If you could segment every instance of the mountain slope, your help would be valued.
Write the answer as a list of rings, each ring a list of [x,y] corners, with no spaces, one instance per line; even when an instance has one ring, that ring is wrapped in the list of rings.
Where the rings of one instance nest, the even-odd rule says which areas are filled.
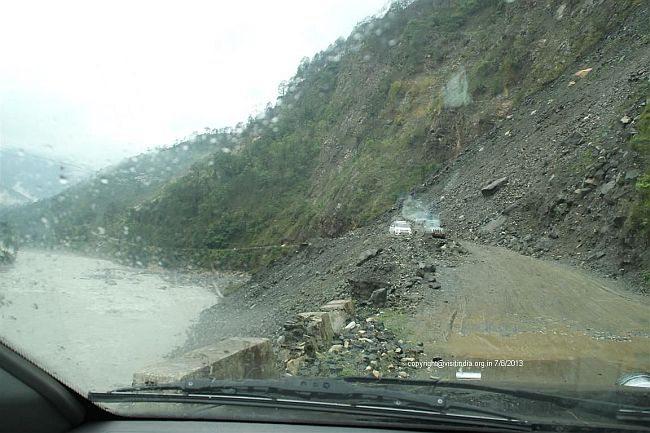
[[[287,241],[300,241],[314,235],[337,236],[364,224],[395,205],[410,189],[477,140],[493,133],[515,107],[521,106],[568,71],[573,73],[584,57],[597,51],[630,16],[643,20],[644,4],[632,2],[608,2],[568,5],[558,1],[548,5],[494,1],[432,2],[418,1],[407,4],[396,3],[384,17],[362,22],[347,40],[340,40],[300,65],[296,74],[282,89],[277,103],[256,119],[250,119],[240,138],[240,152],[217,155],[165,189],[165,193],[131,213],[127,219],[148,245],[159,247],[158,253],[173,249],[175,257],[184,257],[201,265],[237,264],[270,260],[279,249],[263,249],[264,256],[241,248],[278,245]],[[152,251],[141,251],[143,258]]]
[[[111,241],[111,235],[124,239],[128,233],[128,227],[124,226],[121,216],[128,210],[153,196],[175,179],[187,174],[195,162],[218,150],[231,145],[228,134],[222,133],[196,135],[192,140],[130,158],[114,166],[106,168],[85,180],[69,187],[64,191],[51,198],[46,198],[25,206],[5,209],[0,212],[0,220],[10,221],[20,235],[23,244],[44,247],[72,247],[90,251],[119,252],[120,246]]]
[[[460,236],[498,243],[531,254],[550,254],[590,243],[584,254],[601,256],[600,241],[629,268],[645,266],[641,252],[648,242],[642,174],[646,169],[640,113],[647,97],[648,10],[646,2],[564,1],[423,1],[395,2],[385,16],[362,21],[348,39],[339,39],[327,49],[302,62],[294,77],[281,85],[278,101],[235,133],[224,136],[227,152],[212,147],[171,176],[163,176],[149,189],[128,181],[122,185],[118,176],[92,185],[90,195],[76,193],[36,207],[27,231],[55,221],[55,227],[39,239],[101,247],[128,257],[132,262],[244,267],[266,264],[285,251],[281,244],[297,243],[314,236],[336,237],[399,208],[401,200],[413,193],[423,194],[424,208],[441,212],[450,230]],[[480,193],[480,188],[505,175],[509,184],[488,199]],[[613,197],[579,208],[576,196],[608,196]],[[594,221],[612,219],[611,227],[594,237]],[[145,157],[139,170],[152,170]],[[627,143],[635,131],[637,145]]]

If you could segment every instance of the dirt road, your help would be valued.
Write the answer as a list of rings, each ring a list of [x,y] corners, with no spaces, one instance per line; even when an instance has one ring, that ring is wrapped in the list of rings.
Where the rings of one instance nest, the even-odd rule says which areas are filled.
[[[647,299],[623,290],[616,281],[601,279],[558,263],[533,259],[499,247],[482,246],[464,242],[470,253],[461,266],[438,269],[438,275],[443,287],[443,292],[431,291],[425,296],[416,314],[403,324],[408,337],[425,343],[425,353],[431,358],[438,356],[446,360],[485,362],[485,368],[465,368],[465,371],[481,371],[484,379],[527,381],[548,381],[572,384],[611,384],[624,372],[650,369],[650,306]],[[422,369],[414,374],[455,377],[458,367]]]

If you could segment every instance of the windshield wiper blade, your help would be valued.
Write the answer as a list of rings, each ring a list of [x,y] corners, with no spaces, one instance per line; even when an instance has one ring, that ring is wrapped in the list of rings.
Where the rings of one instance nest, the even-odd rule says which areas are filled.
[[[378,384],[408,386],[429,386],[432,390],[442,388],[451,388],[486,392],[530,400],[550,403],[565,408],[573,408],[578,407],[582,410],[599,415],[606,415],[613,416],[622,421],[639,421],[646,422],[650,421],[650,407],[642,407],[601,400],[582,397],[575,397],[543,392],[509,388],[466,382],[459,382],[439,380],[400,379],[384,378],[380,379],[365,377],[347,377],[342,379],[351,383]]]
[[[94,402],[125,402],[142,401],[153,402],[190,402],[299,408],[323,411],[344,412],[388,417],[452,423],[460,423],[466,425],[513,429],[515,431],[527,431],[531,429],[528,422],[503,412],[467,404],[451,402],[442,396],[428,395],[360,385],[348,382],[342,379],[318,379],[289,378],[280,380],[223,380],[197,379],[161,385],[121,388],[105,393],[89,393],[89,399]]]

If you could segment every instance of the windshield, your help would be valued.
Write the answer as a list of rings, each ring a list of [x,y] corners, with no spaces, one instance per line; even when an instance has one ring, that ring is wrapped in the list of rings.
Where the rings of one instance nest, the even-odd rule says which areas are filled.
[[[513,391],[553,390],[553,395],[567,397],[588,391],[611,404],[650,382],[650,113],[650,18],[646,2],[528,2],[517,0],[377,0],[306,2],[248,2],[22,2],[0,5],[0,175],[0,339],[83,396],[134,386],[136,390],[172,384],[178,401],[191,380],[396,379],[380,391],[443,396],[446,405],[460,407],[455,391],[407,386],[408,380],[504,386]],[[555,417],[555,409],[516,405],[522,394],[483,399],[465,389],[463,402],[514,416]],[[125,415],[142,413],[142,405],[97,403]],[[179,402],[158,401],[156,416],[170,414]],[[310,397],[346,401],[345,392]],[[220,414],[188,410],[187,417],[224,416]],[[290,392],[276,384],[266,393]],[[194,400],[186,407],[202,407],[208,403]],[[610,423],[622,419],[601,414]]]

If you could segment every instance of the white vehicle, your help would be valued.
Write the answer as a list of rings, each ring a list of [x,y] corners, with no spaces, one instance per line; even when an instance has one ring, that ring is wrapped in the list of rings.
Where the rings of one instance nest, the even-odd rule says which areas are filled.
[[[390,225],[389,229],[389,233],[395,235],[401,235],[403,234],[410,235],[412,234],[412,230],[410,224],[406,221],[395,221]]]

